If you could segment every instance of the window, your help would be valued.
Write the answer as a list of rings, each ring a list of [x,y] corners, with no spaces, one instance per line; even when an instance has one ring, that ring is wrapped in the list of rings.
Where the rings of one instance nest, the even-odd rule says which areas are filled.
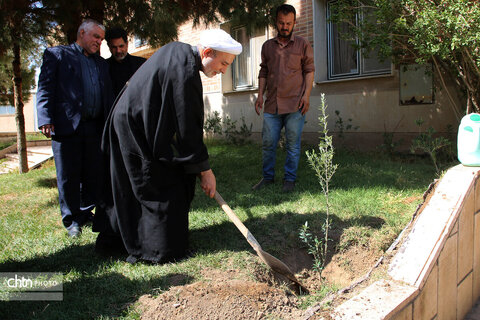
[[[327,35],[328,57],[328,79],[332,79],[358,77],[391,73],[391,59],[389,58],[382,61],[378,57],[378,49],[374,49],[368,52],[361,50],[355,48],[359,43],[358,37],[353,36],[349,39],[345,39],[345,34],[352,33],[351,28],[346,22],[338,24],[330,22],[327,18]],[[372,15],[368,15],[368,11],[358,12],[353,23],[358,24],[359,19],[368,19]],[[335,1],[331,1],[327,3],[327,16],[329,19],[332,8],[331,4]]]
[[[147,44],[147,41],[146,40],[139,37],[140,36],[135,35],[134,38],[134,47],[136,48],[141,47]]]
[[[433,68],[431,64],[425,65],[412,64],[408,65],[399,65],[400,91],[400,101],[401,105],[428,104],[432,104],[434,99],[433,78]]]
[[[243,90],[258,87],[258,73],[260,68],[261,58],[261,48],[266,39],[266,34],[265,29],[262,29],[254,31],[249,35],[245,27],[239,27],[235,28],[232,28],[232,35],[235,40],[242,44],[243,49],[241,54],[236,57],[232,65],[233,75],[233,90]]]
[[[15,107],[10,105],[0,105],[0,115],[11,115],[15,114]]]

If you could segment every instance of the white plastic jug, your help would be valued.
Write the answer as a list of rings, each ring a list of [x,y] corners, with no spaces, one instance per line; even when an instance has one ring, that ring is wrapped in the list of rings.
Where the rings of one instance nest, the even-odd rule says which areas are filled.
[[[466,166],[480,166],[480,114],[476,113],[470,113],[463,117],[459,126],[457,144],[458,158],[461,163]]]

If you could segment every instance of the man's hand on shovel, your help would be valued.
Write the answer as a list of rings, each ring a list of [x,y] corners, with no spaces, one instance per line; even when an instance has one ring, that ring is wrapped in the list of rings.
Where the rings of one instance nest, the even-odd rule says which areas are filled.
[[[211,169],[208,170],[200,172],[199,176],[201,183],[201,187],[205,194],[211,198],[213,198],[215,194],[216,190],[216,178]]]

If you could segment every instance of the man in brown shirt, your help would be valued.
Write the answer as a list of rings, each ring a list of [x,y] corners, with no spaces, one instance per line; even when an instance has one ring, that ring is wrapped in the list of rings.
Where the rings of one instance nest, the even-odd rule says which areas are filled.
[[[263,44],[261,55],[262,59],[259,75],[259,91],[255,106],[258,116],[264,104],[264,93],[267,89],[265,103],[262,136],[263,148],[263,178],[252,189],[258,190],[274,182],[274,172],[276,157],[276,150],[282,128],[285,127],[286,147],[287,153],[282,191],[287,192],[293,191],[295,184],[297,170],[300,157],[301,141],[301,136],[305,119],[305,115],[309,108],[309,100],[314,78],[314,68],[313,49],[307,40],[292,33],[296,22],[296,12],[293,6],[284,4],[278,7],[276,13],[276,25],[278,34],[275,38],[268,40]]]

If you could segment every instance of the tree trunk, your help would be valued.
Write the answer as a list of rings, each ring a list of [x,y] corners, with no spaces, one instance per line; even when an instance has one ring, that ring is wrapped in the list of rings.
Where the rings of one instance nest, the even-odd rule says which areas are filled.
[[[17,150],[19,157],[19,172],[24,173],[28,172],[27,146],[26,145],[25,120],[23,110],[24,106],[22,96],[22,82],[21,69],[20,50],[20,46],[18,42],[14,42],[13,49],[14,58],[12,62],[13,69],[14,95],[15,115],[17,130]],[[19,39],[16,37],[12,37],[12,39]],[[11,34],[14,35],[14,32]]]

